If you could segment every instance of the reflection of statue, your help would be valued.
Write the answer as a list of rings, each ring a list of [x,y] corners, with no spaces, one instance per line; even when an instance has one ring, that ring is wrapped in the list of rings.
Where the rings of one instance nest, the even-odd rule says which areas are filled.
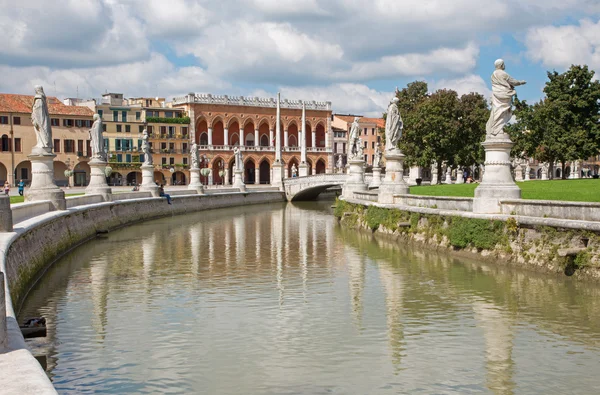
[[[33,124],[37,139],[37,143],[33,151],[40,153],[52,153],[52,134],[47,100],[43,90],[43,86],[35,86],[35,95],[33,103],[31,119]]]
[[[355,117],[350,129],[349,138],[349,143],[350,153],[352,158],[356,158],[358,156],[357,153],[360,143],[360,138],[359,138],[361,130],[359,124],[359,117]]]
[[[292,164],[291,173],[292,173],[292,177],[297,177],[297,170],[298,172],[296,165],[294,164],[296,163]]]
[[[153,160],[149,142],[149,136],[147,130],[148,129],[144,129],[142,135],[142,151],[144,155],[144,166],[149,166],[153,165]]]
[[[488,138],[492,138],[504,134],[504,126],[508,123],[512,116],[512,97],[516,94],[514,87],[525,84],[527,82],[514,79],[504,71],[505,65],[502,59],[495,60],[495,70],[491,76],[492,84],[492,107],[489,119],[486,126],[486,133]]]
[[[94,114],[94,122],[91,129],[89,130],[89,134],[91,142],[91,153],[92,159],[99,159],[103,161],[106,160],[103,148],[103,137],[102,139],[103,129],[102,120],[98,114]]]
[[[191,146],[190,155],[192,169],[198,169],[199,167],[199,156],[198,147],[197,145],[195,141]]]
[[[239,147],[237,146],[235,146],[233,150],[234,151],[235,161],[235,166],[236,170],[242,170],[242,153]]]
[[[380,167],[382,155],[379,145],[377,145],[376,148],[375,154],[374,156],[373,167]]]
[[[400,114],[398,107],[399,98],[394,97],[388,106],[388,110],[386,118],[385,132],[386,142],[386,152],[390,152],[398,150],[397,146],[402,134],[403,123]]]

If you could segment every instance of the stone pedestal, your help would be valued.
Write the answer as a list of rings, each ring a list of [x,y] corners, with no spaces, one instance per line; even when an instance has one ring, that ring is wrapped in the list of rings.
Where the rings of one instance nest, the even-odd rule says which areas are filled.
[[[282,163],[280,162],[275,162],[272,166],[272,186],[279,188],[281,190],[283,190],[283,171],[284,167]]]
[[[343,187],[342,195],[346,198],[354,198],[353,192],[367,191],[368,187],[364,181],[364,161],[361,159],[357,159],[348,161],[349,169],[349,176],[346,182]]]
[[[530,181],[530,172],[531,168],[530,167],[526,167],[524,179],[524,181]]]
[[[0,232],[12,232],[13,228],[12,212],[10,204],[10,197],[6,195],[2,194],[0,197]]]
[[[456,184],[463,184],[464,182],[464,171],[461,169],[457,169]]]
[[[108,163],[96,158],[91,160],[88,164],[91,170],[90,181],[88,185],[85,190],[85,195],[95,194],[99,194],[103,196],[104,201],[111,201],[112,191],[108,185],[106,181],[105,169]]]
[[[225,169],[224,172],[224,185],[230,185],[229,174],[229,169]]]
[[[515,169],[515,181],[517,182],[521,182],[524,180],[523,177],[523,169],[521,165],[519,164],[518,164]]]
[[[56,155],[49,153],[44,154],[33,154],[28,156],[31,163],[32,173],[32,181],[29,189],[25,191],[25,202],[46,200],[50,200],[54,206],[56,210],[66,210],[65,193],[55,184],[54,177],[54,171],[53,160]]]
[[[403,162],[405,157],[400,150],[390,152],[386,152],[384,155],[386,160],[386,173],[384,179],[379,188],[378,202],[390,204],[394,202],[393,196],[397,194],[409,194],[409,187],[405,182],[403,176]]]
[[[514,181],[511,172],[510,152],[514,144],[509,138],[507,134],[501,137],[494,139],[488,139],[482,143],[485,150],[485,170],[481,184],[475,189],[475,198],[473,204],[473,212],[478,213],[500,213],[500,200],[509,199],[521,199],[521,191]]]
[[[375,167],[372,169],[373,175],[373,176],[371,184],[370,183],[369,187],[379,187],[381,184],[381,175],[382,169],[379,167]]]
[[[301,163],[298,168],[298,175],[301,177],[308,176],[309,171],[309,167],[307,163],[305,162],[303,163]]]
[[[446,172],[445,180],[444,183],[447,184],[452,184],[451,173],[451,169],[448,165]]]
[[[150,165],[141,165],[142,175],[142,183],[140,187],[140,191],[150,191],[153,197],[159,197],[159,188],[154,181],[154,166]]]
[[[200,169],[198,168],[194,168],[190,169],[190,184],[188,185],[188,189],[192,190],[196,190],[201,195],[205,193],[204,191],[204,187],[200,180]]]
[[[246,192],[247,188],[243,181],[243,172],[245,172],[241,169],[234,169],[234,175],[233,186],[234,188],[238,188],[241,192]]]

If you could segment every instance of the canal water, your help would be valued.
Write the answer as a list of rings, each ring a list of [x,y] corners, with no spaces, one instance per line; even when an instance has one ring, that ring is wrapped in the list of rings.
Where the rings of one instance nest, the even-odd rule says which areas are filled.
[[[48,337],[29,342],[35,353],[48,355],[48,373],[60,393],[342,394],[455,393],[528,393],[585,394],[600,393],[600,286],[524,271],[510,267],[453,257],[421,246],[406,246],[391,240],[341,228],[332,215],[329,202],[300,204],[281,204],[219,210],[150,221],[119,230],[77,248],[52,267],[26,300],[20,318],[43,315],[48,320]]]

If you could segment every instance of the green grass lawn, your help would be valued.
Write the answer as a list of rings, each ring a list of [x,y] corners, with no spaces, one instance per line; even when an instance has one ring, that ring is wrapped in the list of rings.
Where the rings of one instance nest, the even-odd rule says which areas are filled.
[[[578,180],[531,181],[516,183],[522,189],[522,198],[527,199],[573,201],[600,202],[600,179],[580,179]],[[416,195],[439,196],[473,197],[475,188],[480,184],[454,184],[452,185],[416,186],[410,187],[410,193]]]
[[[22,196],[10,196],[10,200],[11,204],[24,202],[24,197]],[[72,194],[67,194],[65,195],[66,197],[71,196],[85,195],[83,194],[85,193],[76,193]]]

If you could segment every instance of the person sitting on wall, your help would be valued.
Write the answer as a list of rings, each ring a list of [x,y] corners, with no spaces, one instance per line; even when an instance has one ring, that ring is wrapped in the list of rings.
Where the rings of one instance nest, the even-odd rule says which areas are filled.
[[[162,197],[166,197],[168,204],[171,205],[171,199],[170,195],[165,193],[164,189],[164,185],[162,183],[159,187],[159,196]]]

